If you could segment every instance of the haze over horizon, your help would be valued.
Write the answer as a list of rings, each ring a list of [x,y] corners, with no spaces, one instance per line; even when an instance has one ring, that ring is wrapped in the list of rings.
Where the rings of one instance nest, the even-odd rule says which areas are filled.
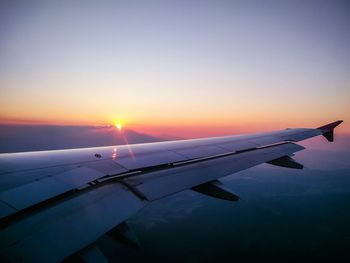
[[[0,1],[0,123],[9,124],[77,126],[81,125],[104,126],[122,122],[126,128],[142,133],[154,135],[164,134],[188,138],[280,129],[291,127],[315,127],[340,119],[346,120],[337,131],[341,133],[350,133],[349,111],[350,87],[350,5],[348,1],[311,1],[67,1]]]

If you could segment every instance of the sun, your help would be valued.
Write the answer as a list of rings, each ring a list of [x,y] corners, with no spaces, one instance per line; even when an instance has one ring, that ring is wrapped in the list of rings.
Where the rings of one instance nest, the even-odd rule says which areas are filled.
[[[112,119],[110,123],[110,127],[112,127],[116,129],[121,132],[124,127],[125,127],[125,123],[124,119],[118,118],[114,118],[116,119]]]
[[[116,123],[115,126],[120,132],[122,128],[122,124],[120,123]]]

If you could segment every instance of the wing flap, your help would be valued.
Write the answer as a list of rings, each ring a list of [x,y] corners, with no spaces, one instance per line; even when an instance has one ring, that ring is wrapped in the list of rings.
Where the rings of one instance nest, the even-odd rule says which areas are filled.
[[[2,228],[1,232],[0,247],[0,258],[7,262],[58,262],[93,242],[105,233],[135,213],[145,205],[145,201],[142,201],[127,189],[118,183],[111,185],[106,185],[80,195],[61,202],[46,209],[38,211],[29,217],[25,217]],[[51,245],[54,240],[55,245]]]
[[[56,196],[62,194],[66,192],[80,187],[105,175],[100,172],[86,167],[79,167],[57,175],[43,178],[44,179],[37,180],[30,183],[19,186],[0,193],[0,200],[19,210],[23,209],[47,200]]]
[[[228,175],[286,155],[290,155],[305,148],[293,143],[286,143],[284,144],[250,151],[204,161],[150,173],[123,179],[123,181],[131,187],[133,187],[147,198],[147,200],[153,201],[186,189],[191,188],[204,183],[215,180]]]

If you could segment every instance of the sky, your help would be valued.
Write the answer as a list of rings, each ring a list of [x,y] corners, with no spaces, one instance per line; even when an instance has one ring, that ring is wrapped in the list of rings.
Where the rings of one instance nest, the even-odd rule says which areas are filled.
[[[0,123],[24,124],[81,125],[108,125],[120,122],[126,127],[153,135],[164,134],[182,137],[193,137],[278,129],[289,127],[315,127],[340,119],[345,121],[338,132],[350,133],[350,106],[350,1],[201,1],[0,1]]]

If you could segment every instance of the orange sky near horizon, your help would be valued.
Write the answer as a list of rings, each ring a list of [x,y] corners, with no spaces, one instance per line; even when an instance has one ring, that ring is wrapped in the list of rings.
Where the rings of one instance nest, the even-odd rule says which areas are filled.
[[[187,138],[272,130],[290,127],[315,127],[341,119],[345,122],[337,130],[342,133],[350,133],[350,63],[349,6],[336,1],[306,1],[269,1],[263,4],[259,2],[232,1],[204,2],[199,5],[196,1],[152,2],[136,1],[130,2],[65,2],[29,5],[9,2],[0,4],[0,39],[0,123],[39,125],[91,125],[96,126],[113,125],[120,120],[126,128],[156,136],[163,135]]]
[[[103,126],[110,126],[114,127],[117,123],[121,124],[123,130],[130,130],[162,138],[194,138],[216,136],[221,136],[233,134],[251,133],[284,129],[289,127],[294,128],[302,127],[305,128],[315,128],[330,122],[335,121],[335,119],[328,119],[324,118],[323,121],[318,120],[308,121],[296,121],[292,122],[287,120],[274,122],[270,119],[269,122],[260,121],[254,122],[251,118],[242,122],[218,123],[213,122],[211,123],[194,122],[182,123],[163,123],[134,123],[121,119],[97,123],[93,122],[73,121],[67,121],[37,120],[0,119],[0,124],[21,125],[51,125],[74,126],[94,126],[98,127]],[[350,134],[349,124],[344,123],[337,128],[337,133],[346,134]]]

